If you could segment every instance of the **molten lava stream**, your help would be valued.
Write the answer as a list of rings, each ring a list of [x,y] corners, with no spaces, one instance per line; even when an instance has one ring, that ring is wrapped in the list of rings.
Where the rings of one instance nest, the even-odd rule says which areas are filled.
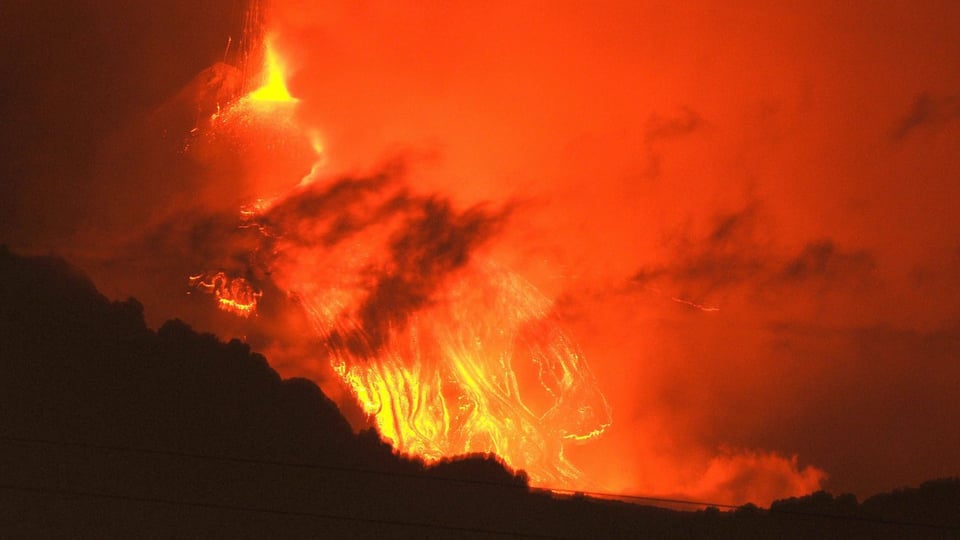
[[[521,277],[489,264],[477,264],[462,274],[425,309],[409,319],[403,327],[393,328],[383,346],[369,355],[370,348],[330,347],[334,370],[351,389],[366,413],[373,415],[380,432],[401,452],[418,456],[429,462],[469,453],[494,453],[515,469],[524,469],[535,484],[553,487],[576,486],[581,473],[563,455],[563,444],[573,441],[585,441],[599,435],[610,423],[610,409],[576,346],[549,315],[550,302]],[[304,306],[310,311],[319,334],[329,339],[340,329],[358,326],[347,310],[331,321],[328,297],[300,294]],[[540,397],[535,407],[526,396]]]

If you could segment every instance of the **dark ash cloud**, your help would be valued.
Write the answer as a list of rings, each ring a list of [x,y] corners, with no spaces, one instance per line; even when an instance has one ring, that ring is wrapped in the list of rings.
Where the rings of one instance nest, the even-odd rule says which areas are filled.
[[[631,281],[640,285],[648,285],[655,281],[666,280],[682,288],[681,294],[702,298],[717,289],[739,284],[752,280],[763,274],[770,263],[754,238],[754,232],[757,216],[755,207],[748,207],[743,210],[718,216],[715,220],[715,225],[705,237],[697,239],[684,236],[675,244],[676,257],[668,264],[642,268],[631,277]]]
[[[902,140],[916,131],[925,127],[932,128],[937,128],[960,118],[960,99],[959,95],[937,96],[924,92],[915,99],[908,113],[901,119],[891,133],[894,140]]]
[[[801,281],[818,278],[842,279],[846,276],[867,274],[876,269],[876,262],[873,256],[865,250],[847,251],[840,250],[832,240],[823,239],[808,243],[799,254],[784,265],[779,275],[784,281]]]
[[[387,343],[391,330],[403,329],[410,315],[429,305],[435,292],[454,273],[468,264],[473,252],[493,237],[505,224],[512,210],[510,204],[495,210],[480,206],[459,210],[443,197],[414,195],[406,187],[406,175],[402,161],[392,161],[375,174],[317,182],[298,189],[249,221],[202,215],[181,216],[179,220],[189,219],[191,224],[181,228],[164,227],[153,233],[173,249],[187,244],[191,260],[202,269],[223,270],[261,282],[269,280],[275,264],[285,257],[297,257],[301,250],[319,258],[334,257],[335,250],[344,245],[359,246],[373,254],[360,271],[365,290],[357,306],[350,306],[340,315],[354,321],[350,328],[333,330],[328,337],[329,346],[363,357],[375,355]],[[156,247],[161,241],[153,239],[148,242]],[[168,238],[175,231],[177,238]]]
[[[653,114],[647,119],[643,133],[644,137],[643,141],[648,157],[645,176],[649,178],[660,177],[663,157],[661,147],[664,144],[690,135],[702,129],[704,124],[704,120],[699,113],[687,107],[683,107],[676,115],[668,116]]]
[[[639,269],[630,279],[632,283],[643,286],[666,282],[679,294],[697,302],[738,287],[747,287],[748,294],[757,291],[776,291],[785,287],[808,286],[831,287],[837,285],[861,284],[872,279],[877,267],[875,257],[869,251],[838,246],[833,239],[824,238],[808,241],[797,253],[791,254],[758,240],[758,210],[756,206],[749,206],[743,210],[718,216],[712,229],[702,238],[683,237],[675,247],[676,255],[669,264],[649,266]]]

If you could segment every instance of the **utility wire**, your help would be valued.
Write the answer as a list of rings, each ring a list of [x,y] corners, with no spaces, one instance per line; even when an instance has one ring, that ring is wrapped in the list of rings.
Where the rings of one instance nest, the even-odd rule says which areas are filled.
[[[425,471],[420,473],[325,464],[228,456],[170,450],[153,449],[141,447],[111,445],[9,436],[0,435],[2,441],[63,447],[86,448],[108,451],[117,451],[135,453],[247,464],[255,464],[304,469],[331,470],[331,471],[400,477],[418,479],[425,479],[458,483],[483,485],[526,490],[530,488],[524,483],[508,483],[476,479],[446,477],[429,475]]]
[[[109,451],[116,451],[248,464],[258,464],[285,467],[378,475],[488,486],[573,496],[580,495],[609,499],[625,499],[650,502],[733,509],[740,508],[736,505],[718,503],[605,492],[531,487],[524,483],[509,483],[484,480],[430,475],[425,473],[418,473],[314,463],[259,459],[168,450],[151,449],[140,447],[110,445],[31,438],[0,435],[0,440],[31,444],[39,444],[52,446],[88,448]]]
[[[674,504],[704,507],[713,507],[729,509],[738,509],[744,505],[734,505],[721,503],[667,498],[629,494],[620,494],[608,492],[575,490],[548,488],[531,488],[550,492],[561,495],[582,496],[591,496],[596,498],[620,500],[624,499],[669,504]]]
[[[524,483],[508,483],[475,479],[456,478],[418,473],[312,463],[238,457],[136,447],[86,443],[0,435],[0,441],[34,444],[72,448],[87,448],[106,451],[115,451],[248,464],[258,464],[275,466],[388,476],[497,487],[555,494],[577,496],[581,495],[614,500],[631,500],[654,503],[737,509],[742,506],[721,503],[604,492],[546,488],[532,488]],[[885,525],[931,528],[952,531],[960,531],[960,527],[919,522],[879,519],[861,516],[797,511],[786,509],[762,509],[768,513],[807,517],[817,517],[864,522]]]
[[[535,533],[476,528],[434,523],[370,518],[326,513],[296,511],[208,502],[186,501],[164,498],[135,496],[122,494],[55,488],[41,488],[0,483],[0,489],[14,491],[65,496],[79,496],[104,499],[200,508],[296,517],[303,517],[327,520],[358,522],[390,526],[426,528],[464,533],[465,532],[502,536],[537,538],[564,540],[574,540],[574,537],[562,537]]]
[[[31,438],[0,435],[0,440],[31,444],[39,444],[64,447],[75,447],[189,458],[249,464],[258,464],[296,468],[328,470],[376,475],[381,475],[490,486],[505,488],[548,492],[560,495],[581,495],[612,499],[628,499],[654,502],[735,509],[741,506],[720,503],[664,498],[596,491],[588,491],[551,488],[535,488],[522,483],[509,483],[485,480],[428,475],[429,474],[313,463],[238,457],[168,450],[151,449],[140,447],[110,445]]]

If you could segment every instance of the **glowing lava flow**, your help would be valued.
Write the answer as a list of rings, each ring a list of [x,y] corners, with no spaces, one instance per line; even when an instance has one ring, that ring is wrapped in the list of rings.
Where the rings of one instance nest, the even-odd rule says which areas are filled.
[[[380,433],[402,452],[417,455],[430,462],[454,455],[494,452],[512,466],[526,470],[532,481],[565,487],[578,478],[578,470],[563,456],[563,442],[588,440],[600,434],[610,423],[610,410],[577,347],[550,317],[550,302],[520,277],[490,264],[476,264],[436,294],[431,305],[410,318],[404,327],[391,329],[387,346],[371,359],[342,346],[331,350],[334,369],[351,388],[365,411],[375,417]],[[299,295],[322,336],[330,334],[340,327],[357,323],[339,314],[330,320],[330,294]]]
[[[369,178],[354,178],[302,181],[292,190],[243,209],[240,227],[261,232],[255,275],[267,276],[277,288],[287,292],[306,312],[326,347],[327,360],[383,434],[399,452],[416,455],[429,462],[467,453],[495,453],[513,468],[525,470],[533,482],[554,487],[575,487],[579,472],[564,456],[564,444],[596,438],[610,423],[610,409],[580,351],[551,314],[551,302],[521,277],[494,264],[471,259],[471,250],[489,238],[502,216],[477,210],[458,212],[436,197],[416,197],[403,187],[401,174],[389,171]],[[286,88],[280,59],[267,39],[263,85],[212,118],[214,131],[254,120],[297,130],[319,155],[322,148],[315,133],[297,126],[289,108],[259,108],[251,115],[253,103],[296,103]],[[260,293],[248,281],[219,272],[191,277],[193,283],[217,296],[220,308],[244,316],[255,312]]]

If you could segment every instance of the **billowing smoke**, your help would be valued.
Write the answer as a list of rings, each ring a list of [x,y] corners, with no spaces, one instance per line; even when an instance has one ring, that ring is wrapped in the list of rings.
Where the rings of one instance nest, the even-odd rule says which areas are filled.
[[[438,197],[420,197],[412,195],[404,188],[401,165],[392,165],[375,176],[362,178],[341,178],[328,184],[312,183],[273,205],[246,225],[256,227],[267,240],[264,250],[279,257],[299,257],[306,251],[321,251],[314,267],[308,270],[324,276],[333,268],[338,275],[359,279],[355,286],[362,289],[356,311],[350,314],[355,327],[338,324],[326,336],[332,348],[346,348],[354,356],[374,356],[385,346],[391,329],[405,326],[409,317],[427,305],[447,278],[470,262],[470,256],[504,224],[508,210],[489,212],[479,207],[458,212],[451,207],[451,203]],[[265,261],[266,266],[287,264],[291,261]],[[339,281],[330,288],[343,288]]]

